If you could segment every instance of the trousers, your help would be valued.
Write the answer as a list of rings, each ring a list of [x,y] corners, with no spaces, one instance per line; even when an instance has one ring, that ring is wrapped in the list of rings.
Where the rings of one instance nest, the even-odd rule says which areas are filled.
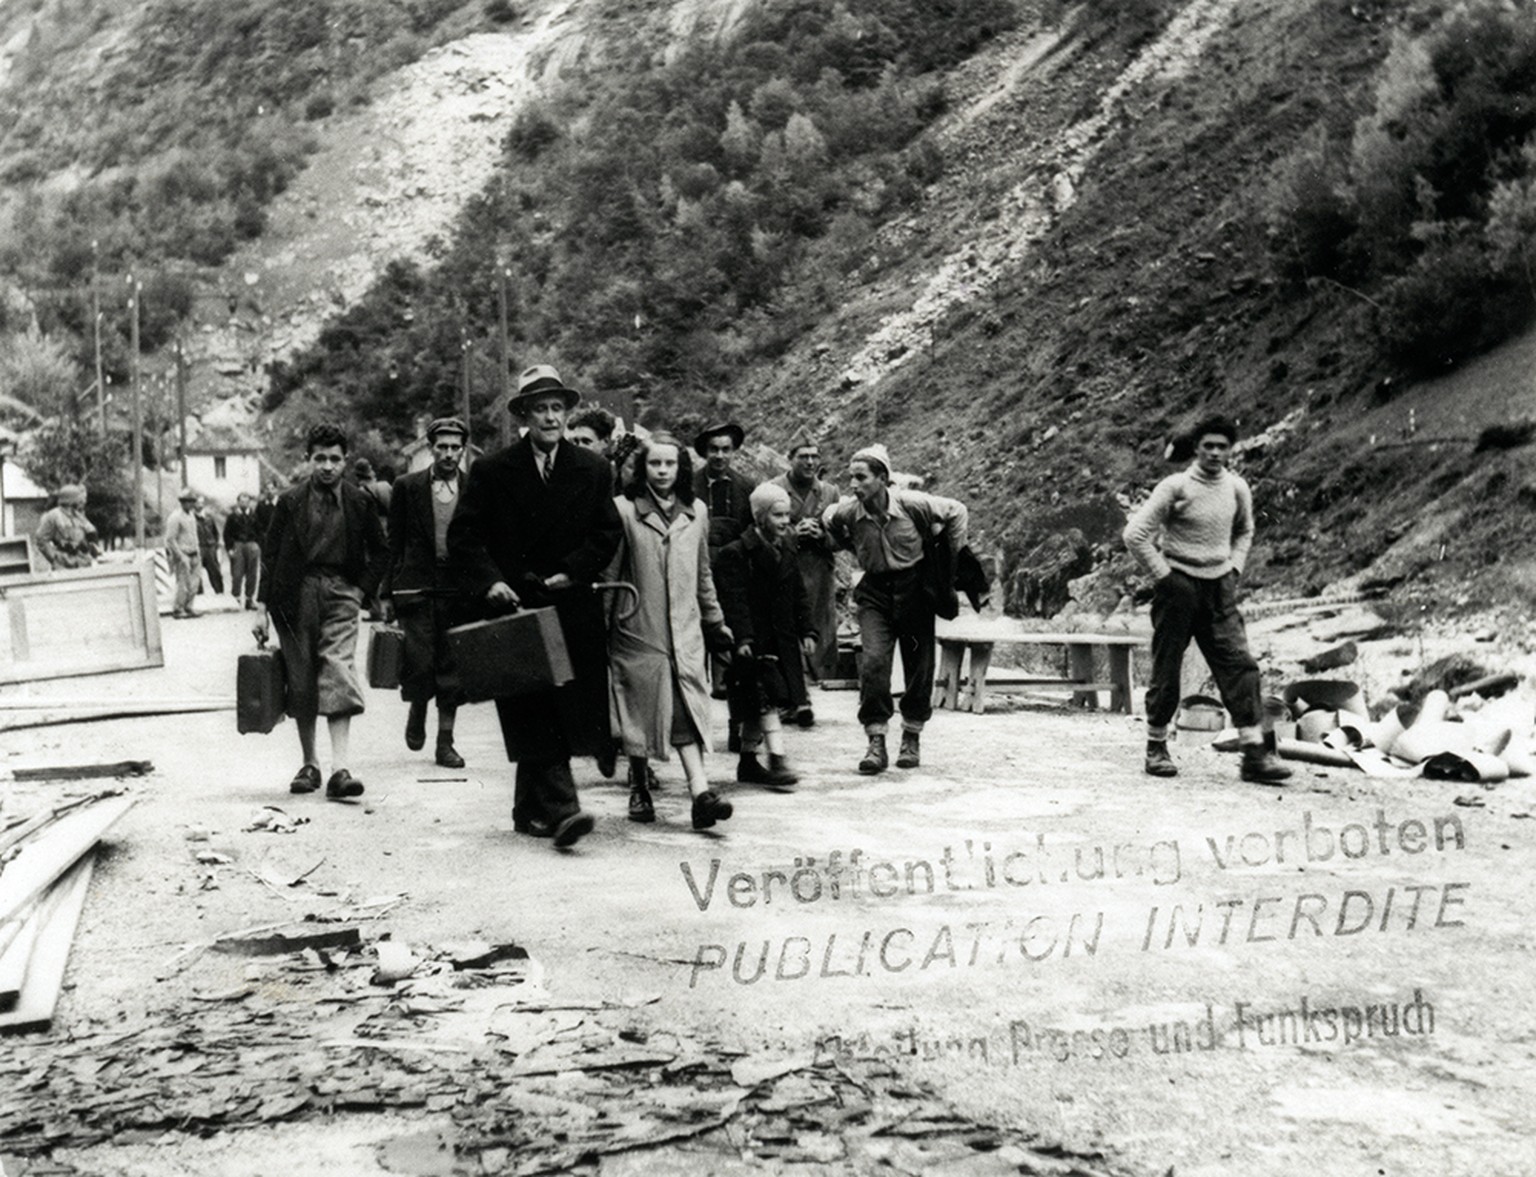
[[[935,665],[935,613],[922,587],[921,565],[896,572],[866,573],[854,592],[861,637],[859,722],[867,728],[884,729],[895,712],[891,687],[895,649],[899,647],[905,670],[905,689],[899,706],[904,726],[918,731],[931,716]]]
[[[1224,705],[1238,728],[1259,726],[1261,718],[1261,679],[1258,665],[1249,648],[1244,622],[1236,606],[1237,576],[1235,571],[1215,579],[1200,579],[1175,569],[1156,583],[1152,605],[1152,676],[1146,697],[1148,726],[1164,727],[1173,719],[1181,698],[1180,679],[1183,657],[1192,638],[1196,642],[1214,677]]]
[[[254,541],[242,541],[228,547],[231,573],[231,596],[250,602],[255,598],[260,566],[260,545]]]

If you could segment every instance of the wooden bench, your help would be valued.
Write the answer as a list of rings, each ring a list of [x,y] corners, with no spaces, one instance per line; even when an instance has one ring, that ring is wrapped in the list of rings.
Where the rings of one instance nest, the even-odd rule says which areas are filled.
[[[1016,687],[1072,687],[1074,702],[1097,708],[1097,691],[1109,691],[1111,709],[1133,714],[1132,658],[1134,649],[1147,645],[1145,637],[1126,634],[1054,633],[1002,633],[981,631],[972,633],[958,632],[938,634],[940,661],[935,680],[935,706],[961,710],[961,681],[969,686],[968,708],[975,713],[984,713],[987,689],[999,690]],[[1048,678],[1011,675],[988,677],[994,647],[999,645],[1030,646],[1052,645],[1065,647],[1067,664],[1063,677]],[[1109,682],[1094,681],[1095,651],[1101,649],[1107,654]],[[970,658],[969,676],[962,681],[962,662],[968,650]]]

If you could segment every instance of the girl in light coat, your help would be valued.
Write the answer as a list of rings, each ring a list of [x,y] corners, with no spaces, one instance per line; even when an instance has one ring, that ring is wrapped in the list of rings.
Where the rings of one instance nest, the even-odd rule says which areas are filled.
[[[710,723],[707,650],[730,650],[731,640],[714,588],[707,551],[708,512],[694,497],[688,451],[668,434],[653,434],[637,453],[634,474],[617,503],[624,534],[613,578],[633,582],[638,592],[638,608],[631,617],[614,623],[610,636],[614,723],[629,761],[630,819],[639,822],[654,821],[654,807],[646,781],[649,758],[668,759],[668,747],[677,749],[692,797],[692,826],[704,830],[731,816],[733,807],[710,789],[703,764]]]

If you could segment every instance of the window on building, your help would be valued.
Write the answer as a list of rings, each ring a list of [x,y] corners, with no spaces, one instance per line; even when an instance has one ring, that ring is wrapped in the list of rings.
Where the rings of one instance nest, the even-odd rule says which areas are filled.
[[[223,480],[227,478],[227,458],[224,456],[215,456],[213,460],[214,462],[214,474],[216,479]]]

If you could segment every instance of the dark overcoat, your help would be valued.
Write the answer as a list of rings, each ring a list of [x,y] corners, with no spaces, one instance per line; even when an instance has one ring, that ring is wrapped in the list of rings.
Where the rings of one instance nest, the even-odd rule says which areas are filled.
[[[726,544],[734,541],[753,526],[750,502],[750,496],[756,485],[752,479],[731,467],[726,474],[731,486],[729,510],[720,514],[715,511],[710,489],[710,480],[707,468],[700,468],[694,472],[693,485],[696,500],[704,504],[709,513],[708,549],[711,562]]]
[[[392,559],[379,594],[390,598],[405,637],[401,675],[401,694],[408,702],[436,698],[445,705],[459,704],[458,683],[446,638],[447,628],[473,618],[447,566],[438,562],[431,467],[400,477],[393,485],[389,508],[387,538]],[[461,472],[455,476],[462,502],[465,477]]]
[[[546,484],[536,464],[532,445],[526,438],[473,464],[448,535],[450,564],[461,587],[477,602],[498,581],[511,585],[525,607],[556,606],[576,681],[545,695],[496,701],[509,759],[530,762],[562,760],[572,755],[596,755],[612,747],[608,721],[606,616],[590,586],[614,558],[623,533],[612,497],[612,471],[606,459],[562,440],[558,443],[552,476]],[[542,589],[542,579],[561,573],[568,575],[576,587],[552,593]]]
[[[807,593],[792,547],[777,548],[766,542],[755,526],[720,551],[712,569],[725,620],[736,644],[752,643],[758,683],[768,704],[786,706],[807,698],[799,639],[817,636]]]
[[[262,540],[262,557],[258,596],[274,617],[291,626],[297,619],[301,586],[308,566],[308,547],[310,479],[306,478],[281,494],[274,505],[271,522]],[[340,572],[367,597],[375,593],[387,567],[389,556],[382,525],[373,499],[343,480],[339,484],[347,553]]]

